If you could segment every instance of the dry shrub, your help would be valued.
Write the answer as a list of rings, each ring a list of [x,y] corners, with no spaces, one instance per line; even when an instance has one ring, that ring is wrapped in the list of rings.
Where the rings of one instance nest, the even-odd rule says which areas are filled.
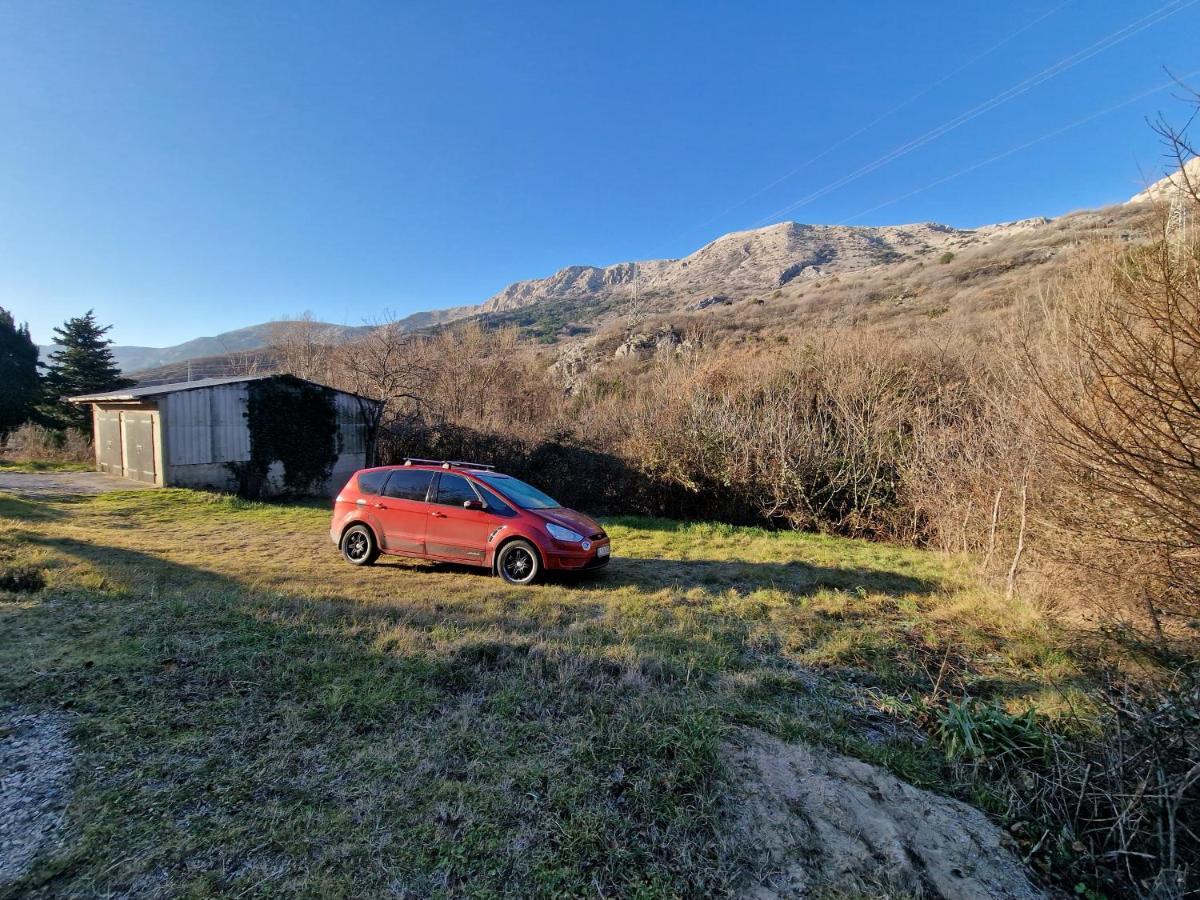
[[[4,456],[15,461],[50,461],[87,462],[93,458],[92,446],[86,433],[76,428],[61,430],[51,429],[33,422],[27,422],[10,432],[4,442]]]
[[[1069,733],[1044,733],[1032,714],[1014,718],[987,704],[951,704],[938,735],[949,752],[958,746],[943,739],[948,724],[955,735],[970,734],[972,752],[956,754],[958,776],[991,796],[1032,861],[1049,879],[1088,896],[1167,898],[1192,896],[1200,887],[1200,686],[1193,672],[1181,671],[1165,683],[1112,674],[1094,697],[1099,710],[1072,722]]]
[[[461,425],[476,429],[526,437],[540,433],[544,425],[555,418],[563,402],[563,395],[548,374],[548,362],[513,328],[490,330],[473,321],[418,341],[414,349],[422,361],[424,375],[421,389],[427,420],[438,424]]]
[[[830,333],[801,347],[771,354],[754,353],[661,360],[657,365],[653,390],[638,394],[628,406],[622,452],[638,468],[667,482],[727,500],[765,520],[795,528],[811,528],[858,535],[925,541],[933,528],[925,511],[913,506],[910,487],[923,464],[934,465],[927,452],[935,438],[973,414],[969,370],[961,357],[923,344],[905,347],[850,333]]]
[[[1160,643],[1200,624],[1200,243],[1195,232],[1172,228],[1170,212],[1164,208],[1158,240],[1136,248],[1097,247],[1082,256],[1073,273],[1049,294],[1037,338],[1022,341],[1022,359],[1036,389],[1030,408],[1051,469],[1052,496],[1044,511],[1054,528],[1048,530],[1049,547],[1078,574],[1078,590],[1119,600],[1114,610],[1148,626]],[[1194,218],[1200,211],[1200,203],[1194,194],[1187,199]]]

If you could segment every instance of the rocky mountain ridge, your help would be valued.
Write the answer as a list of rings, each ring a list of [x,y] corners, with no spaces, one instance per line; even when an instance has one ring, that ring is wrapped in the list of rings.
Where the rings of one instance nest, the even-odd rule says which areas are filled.
[[[479,309],[484,314],[505,312],[548,301],[614,298],[633,299],[635,268],[639,293],[672,295],[679,306],[713,304],[716,298],[777,289],[796,279],[813,278],[931,254],[967,232],[933,222],[879,227],[833,226],[786,222],[762,228],[725,234],[684,258],[620,263],[606,267],[569,266],[548,277],[517,282],[485,301]]]
[[[722,235],[683,258],[621,262],[606,266],[570,265],[546,277],[516,281],[478,305],[415,313],[400,320],[401,327],[418,332],[475,316],[492,325],[514,325],[543,343],[559,345],[556,357],[594,357],[599,342],[601,355],[640,355],[652,348],[683,346],[682,331],[700,312],[725,329],[779,329],[886,319],[901,322],[905,313],[938,319],[948,312],[995,306],[994,294],[1002,287],[1009,292],[1022,273],[1064,256],[1083,238],[1105,236],[1132,239],[1152,202],[1170,197],[1184,175],[1200,186],[1200,159],[1192,159],[1185,167],[1148,187],[1121,206],[1071,213],[1054,219],[1039,217],[966,229],[930,222],[885,226],[819,225],[789,222]],[[195,357],[213,358],[263,348],[274,322],[164,348],[114,347],[120,366],[131,373],[152,366],[173,366]],[[625,327],[622,339],[614,343],[611,333],[621,321],[647,317],[658,319],[640,332]],[[327,326],[338,340],[370,326]]]

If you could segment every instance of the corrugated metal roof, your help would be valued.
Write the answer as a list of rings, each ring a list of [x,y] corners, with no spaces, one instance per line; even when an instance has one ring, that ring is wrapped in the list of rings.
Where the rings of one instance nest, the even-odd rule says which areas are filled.
[[[185,391],[260,380],[272,377],[271,375],[254,375],[210,378],[141,387],[126,388],[108,392],[84,395],[68,398],[73,403],[114,401],[129,401]],[[358,396],[351,392],[332,390],[351,396]],[[370,398],[361,398],[376,403],[383,402]]]
[[[180,382],[140,387],[124,388],[109,392],[84,395],[68,398],[72,402],[121,401],[152,397],[179,391],[211,387],[228,384],[260,380],[268,376],[259,375],[255,376],[238,376],[202,379],[185,382]]]

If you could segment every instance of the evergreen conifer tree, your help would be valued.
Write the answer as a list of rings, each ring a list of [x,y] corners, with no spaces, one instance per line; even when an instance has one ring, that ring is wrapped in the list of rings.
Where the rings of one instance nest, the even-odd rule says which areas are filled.
[[[39,351],[32,339],[27,325],[17,326],[11,313],[0,307],[0,435],[30,419],[33,415],[40,395]]]
[[[90,409],[67,402],[64,398],[85,394],[102,392],[130,386],[135,382],[122,377],[109,348],[111,341],[104,337],[112,326],[98,326],[93,311],[89,310],[84,316],[70,319],[54,331],[55,342],[60,348],[50,354],[50,365],[45,381],[45,391],[48,403],[47,412],[59,425],[78,427],[90,433],[92,429]]]

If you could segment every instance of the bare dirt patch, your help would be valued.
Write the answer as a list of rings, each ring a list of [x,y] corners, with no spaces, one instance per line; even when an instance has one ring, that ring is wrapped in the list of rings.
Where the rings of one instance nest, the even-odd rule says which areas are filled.
[[[72,757],[66,717],[56,713],[30,713],[11,710],[0,712],[0,888],[10,884],[26,873],[38,857],[55,846],[61,837],[69,793]]]
[[[39,473],[15,472],[0,472],[0,492],[14,494],[21,497],[39,499],[54,499],[77,495],[90,495],[118,491],[151,489],[155,486],[94,471],[84,472],[58,471]]]
[[[1026,900],[1046,896],[1031,883],[1022,864],[1010,849],[1008,836],[981,813],[965,804],[913,786],[872,765],[811,746],[785,743],[758,732],[743,730],[736,745],[726,744],[723,749],[734,782],[735,826],[729,840],[731,853],[741,858],[751,872],[740,896],[762,900],[817,896],[851,887],[871,895],[870,884],[890,896],[902,894],[951,900]]]

